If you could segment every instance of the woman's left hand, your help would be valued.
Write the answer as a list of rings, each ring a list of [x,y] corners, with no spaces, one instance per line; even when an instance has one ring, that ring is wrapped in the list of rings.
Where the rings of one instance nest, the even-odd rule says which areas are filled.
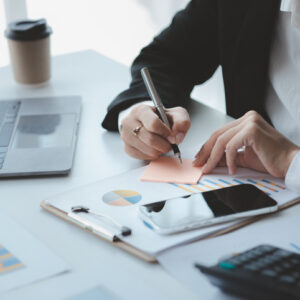
[[[203,169],[204,174],[210,173],[216,166],[227,166],[231,175],[235,173],[237,166],[246,167],[263,172],[267,172],[276,177],[285,177],[288,169],[296,153],[300,151],[300,147],[294,144],[268,124],[259,114],[254,111],[250,111],[242,117],[228,124],[214,132],[196,155],[194,162],[194,166],[201,166],[205,165]],[[244,149],[241,151],[237,150]]]

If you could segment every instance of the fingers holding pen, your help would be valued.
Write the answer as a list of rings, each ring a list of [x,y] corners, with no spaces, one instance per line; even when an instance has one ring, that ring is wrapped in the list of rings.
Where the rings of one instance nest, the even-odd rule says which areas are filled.
[[[121,136],[125,145],[125,150],[127,154],[138,159],[151,160],[158,158],[163,153],[167,153],[170,149],[170,143],[164,138],[170,135],[170,129],[163,124],[153,110],[153,108],[147,105],[140,105],[133,109],[133,110],[122,122],[122,127]],[[138,132],[134,132],[134,128],[138,128]]]
[[[143,125],[147,131],[163,137],[168,138],[169,136],[173,136],[171,129],[169,129],[167,125],[163,123],[157,114],[155,108],[149,106],[145,109],[141,109],[137,111],[137,120],[143,123]]]
[[[172,132],[160,119],[155,112],[155,110],[153,107],[149,107],[149,109],[142,111],[139,115],[139,122],[142,122],[144,127],[142,132],[138,137],[142,142],[151,147],[162,153],[167,153],[171,148],[169,140],[171,135],[173,136]]]
[[[161,120],[157,114],[155,107],[148,106],[147,108],[143,107],[137,107],[136,114],[138,121],[142,123],[145,130],[139,137],[144,143],[153,147],[162,153],[166,153],[171,150],[170,144],[181,143],[190,127],[190,120],[188,112],[184,108],[180,107],[171,108],[166,110],[166,114],[171,124],[172,130]]]
[[[131,156],[137,158],[146,160],[150,159],[151,160],[158,158],[163,148],[156,145],[156,147],[152,147],[151,145],[147,144],[147,136],[150,135],[145,128],[142,123],[133,120],[127,124],[125,121],[121,135],[125,145],[125,152]],[[133,129],[135,128],[139,128],[138,132],[134,134]],[[135,150],[134,149],[138,150],[138,154]],[[144,157],[140,154],[143,153]]]
[[[166,114],[168,118],[170,121],[171,126],[173,135],[175,139],[169,142],[173,143],[180,144],[183,140],[191,125],[191,123],[189,115],[186,109],[182,107],[175,107],[171,109],[166,109]]]
[[[167,109],[166,113],[170,123],[172,130],[162,121],[158,115],[155,107],[145,104],[141,104],[134,107],[130,113],[122,121],[122,125],[121,136],[125,144],[126,149],[125,150],[127,154],[134,157],[147,160],[149,159],[155,159],[159,157],[159,155],[169,152],[171,149],[171,144],[182,142],[190,126],[190,120],[187,111],[183,108],[178,107]],[[134,133],[134,128],[139,128],[138,133]],[[142,153],[144,153],[144,159]]]

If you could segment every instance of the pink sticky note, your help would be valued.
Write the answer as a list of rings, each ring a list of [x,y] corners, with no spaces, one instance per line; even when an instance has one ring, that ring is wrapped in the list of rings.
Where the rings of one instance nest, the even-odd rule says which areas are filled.
[[[177,158],[173,157],[161,157],[154,161],[150,162],[140,179],[141,181],[160,182],[166,182],[188,184],[196,184],[199,180],[202,174],[201,167],[193,167],[192,160],[188,159],[182,159],[182,165]]]

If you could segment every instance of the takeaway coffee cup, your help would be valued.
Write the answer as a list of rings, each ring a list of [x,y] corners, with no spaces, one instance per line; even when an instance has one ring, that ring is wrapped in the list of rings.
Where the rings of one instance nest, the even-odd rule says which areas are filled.
[[[52,32],[51,28],[48,26],[45,19],[38,20],[23,20],[10,23],[5,32],[6,38],[7,36],[10,53],[14,76],[16,81],[23,84],[35,84],[44,82],[50,80],[50,35]]]

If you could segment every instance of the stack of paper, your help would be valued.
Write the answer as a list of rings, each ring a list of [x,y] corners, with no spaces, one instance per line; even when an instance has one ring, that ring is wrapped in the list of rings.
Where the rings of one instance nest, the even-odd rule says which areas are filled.
[[[282,180],[275,179],[268,175],[244,169],[240,169],[238,173],[233,177],[227,175],[227,169],[223,168],[216,169],[213,174],[202,176],[201,180],[196,184],[159,183],[139,181],[145,170],[145,166],[117,176],[112,177],[102,181],[76,189],[51,199],[47,199],[47,204],[61,210],[66,213],[70,213],[72,206],[83,205],[97,212],[111,217],[119,223],[132,229],[132,235],[124,237],[120,236],[123,241],[155,257],[160,252],[183,243],[208,236],[240,222],[238,221],[191,231],[174,235],[163,236],[156,233],[146,225],[138,216],[137,210],[139,205],[187,195],[193,193],[215,189],[245,183],[249,183],[255,185],[275,199],[282,206],[300,196],[286,189]],[[80,213],[80,217],[91,221],[100,227],[103,226],[103,219],[93,216],[90,214]]]

